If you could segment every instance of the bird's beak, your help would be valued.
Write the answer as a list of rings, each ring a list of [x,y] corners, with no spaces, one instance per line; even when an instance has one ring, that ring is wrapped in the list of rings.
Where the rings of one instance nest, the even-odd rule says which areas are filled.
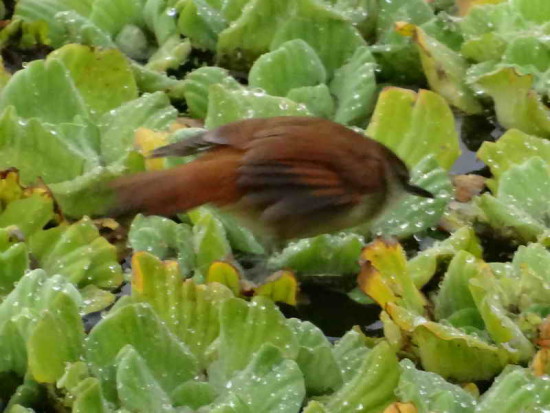
[[[422,197],[427,198],[434,198],[434,195],[430,192],[420,187],[410,183],[406,183],[404,186],[405,191],[411,194]]]

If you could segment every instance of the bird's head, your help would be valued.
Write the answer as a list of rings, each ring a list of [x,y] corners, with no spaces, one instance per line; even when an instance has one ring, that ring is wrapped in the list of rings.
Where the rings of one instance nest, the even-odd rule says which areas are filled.
[[[391,150],[387,149],[387,162],[388,160],[387,172],[388,178],[394,186],[398,186],[399,189],[411,194],[421,197],[434,199],[435,195],[425,189],[412,183],[409,170],[404,162]]]

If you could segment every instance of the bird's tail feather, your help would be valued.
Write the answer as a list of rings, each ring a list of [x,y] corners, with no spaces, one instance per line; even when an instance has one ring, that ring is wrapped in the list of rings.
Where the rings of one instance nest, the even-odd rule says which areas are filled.
[[[195,207],[209,203],[220,206],[235,202],[240,195],[236,185],[236,173],[238,165],[236,159],[229,158],[199,162],[196,161],[167,170],[144,172],[119,178],[109,184],[114,193],[115,203],[108,215],[115,216],[133,212],[160,215],[172,215],[179,212],[184,212]]]

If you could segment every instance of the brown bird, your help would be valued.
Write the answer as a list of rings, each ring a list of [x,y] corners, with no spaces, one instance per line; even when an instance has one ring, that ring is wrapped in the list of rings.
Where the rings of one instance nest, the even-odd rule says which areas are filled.
[[[371,221],[401,195],[407,193],[433,198],[431,193],[410,183],[408,168],[392,151],[383,145],[342,125],[324,119],[311,117],[275,117],[269,118],[242,120],[200,133],[188,139],[159,148],[152,153],[152,157],[200,155],[189,163],[168,170],[139,173],[117,179],[110,185],[115,192],[118,212],[140,212],[159,215],[172,215],[205,204],[212,204],[234,214],[253,230],[276,240],[299,238],[350,228]]]

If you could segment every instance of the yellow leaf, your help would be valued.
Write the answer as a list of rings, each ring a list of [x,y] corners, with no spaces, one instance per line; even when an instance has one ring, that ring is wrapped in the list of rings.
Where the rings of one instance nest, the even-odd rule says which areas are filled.
[[[226,262],[220,261],[214,261],[210,266],[207,273],[206,279],[207,283],[217,282],[226,286],[236,295],[234,296],[240,296],[241,288],[240,279],[240,275],[236,268],[232,265]]]
[[[550,348],[545,348],[538,351],[535,356],[532,363],[532,367],[534,374],[541,377],[545,375],[550,375]]]
[[[384,413],[417,413],[418,411],[414,404],[412,403],[406,403],[396,402],[394,403],[393,403],[384,410]]]
[[[298,290],[298,283],[294,274],[290,271],[279,271],[271,276],[266,280],[267,282],[255,289],[255,295],[260,295],[268,297],[277,302],[282,302],[291,305],[296,305]]]
[[[416,26],[410,23],[401,21],[399,22],[395,22],[394,27],[395,31],[402,35],[407,37],[411,37],[415,34],[416,30]]]
[[[385,308],[388,303],[397,303],[420,314],[424,314],[427,302],[421,292],[416,288],[407,268],[407,262],[405,253],[399,242],[378,238],[364,248],[361,254],[361,258],[364,262],[358,280],[360,288],[380,305]]]
[[[479,389],[475,383],[469,382],[471,383],[466,383],[462,385],[462,388],[465,390],[477,399],[480,395],[480,393]]]
[[[136,130],[134,142],[140,153],[141,153],[146,157],[155,149],[167,144],[168,133],[164,132],[158,132],[144,128],[140,128]],[[160,170],[164,169],[164,159],[160,158],[154,158],[150,159],[145,159],[145,165],[147,170]]]
[[[376,301],[382,308],[386,308],[388,303],[395,303],[399,298],[394,294],[392,290],[386,283],[380,272],[368,261],[362,264],[361,270],[357,280],[359,288],[366,294]]]

